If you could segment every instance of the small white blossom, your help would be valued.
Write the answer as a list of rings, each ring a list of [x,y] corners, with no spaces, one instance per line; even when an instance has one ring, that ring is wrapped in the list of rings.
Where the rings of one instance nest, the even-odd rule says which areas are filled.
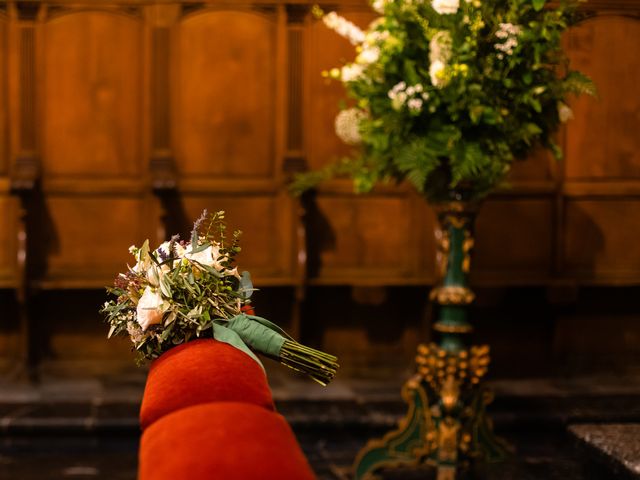
[[[565,123],[574,118],[574,115],[572,110],[569,106],[562,102],[558,102],[558,106],[557,104],[559,118],[562,123]]]
[[[336,116],[335,123],[335,131],[338,137],[345,143],[349,145],[356,145],[360,144],[362,140],[359,129],[360,127],[360,122],[368,116],[363,110],[356,108],[344,109]]]
[[[432,6],[435,11],[441,15],[446,14],[454,14],[458,11],[459,5],[459,0],[432,0]]]
[[[380,53],[380,48],[376,47],[367,47],[362,50],[358,55],[355,61],[360,64],[367,65],[374,63],[379,59]]]
[[[408,99],[407,106],[412,112],[419,112],[422,108],[423,104],[423,100],[419,98],[413,98],[409,100]]]
[[[444,87],[446,85],[445,70],[445,65],[441,60],[437,60],[431,63],[429,71],[431,82],[435,87],[440,88]]]
[[[452,39],[450,34],[447,30],[443,30],[436,33],[432,38],[429,44],[429,54],[430,64],[439,61],[445,64],[448,62],[451,57],[452,49]]]
[[[396,95],[392,100],[392,108],[397,111],[401,109],[404,105],[407,100],[407,94],[404,92],[400,92],[396,94]]]
[[[495,36],[503,42],[494,43],[494,48],[500,52],[496,55],[500,59],[504,58],[504,55],[511,55],[518,44],[517,36],[522,32],[522,27],[508,23],[500,23],[498,31],[496,31]]]
[[[324,16],[323,21],[326,26],[347,39],[354,45],[361,44],[365,38],[365,33],[357,26],[335,12],[331,12]]]
[[[342,67],[341,72],[341,78],[342,82],[349,82],[354,81],[358,79],[363,75],[364,69],[362,65],[357,64],[349,64]]]
[[[371,5],[374,10],[378,13],[383,14],[384,12],[385,7],[389,1],[390,0],[373,0]]]

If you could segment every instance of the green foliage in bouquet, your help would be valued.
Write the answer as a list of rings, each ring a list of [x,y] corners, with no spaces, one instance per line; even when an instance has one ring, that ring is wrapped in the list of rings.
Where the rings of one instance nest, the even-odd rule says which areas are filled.
[[[595,94],[595,87],[585,75],[569,69],[569,62],[562,50],[561,37],[575,16],[575,2],[563,0],[551,7],[543,0],[374,0],[371,6],[381,15],[364,31],[334,12],[325,14],[315,6],[315,12],[327,26],[351,41],[358,53],[355,61],[324,74],[343,83],[355,106],[341,111],[336,120],[336,133],[345,143],[361,147],[359,154],[330,165],[322,170],[299,175],[291,186],[294,193],[300,193],[333,176],[344,175],[353,177],[356,191],[367,192],[380,180],[409,181],[430,200],[444,199],[450,190],[461,189],[470,192],[470,198],[481,198],[503,181],[514,160],[524,158],[536,144],[549,148],[559,159],[562,153],[552,138],[559,125],[571,118],[572,112],[565,102],[570,94]]]
[[[189,242],[181,241],[175,236],[152,251],[147,240],[140,248],[133,246],[129,249],[137,263],[126,272],[118,275],[108,292],[117,298],[105,302],[101,310],[110,326],[109,337],[116,335],[129,336],[141,362],[155,359],[170,348],[196,338],[213,338],[230,344],[246,353],[262,366],[254,350],[308,375],[325,386],[334,376],[338,367],[336,357],[299,344],[276,325],[265,319],[254,315],[250,299],[254,290],[249,272],[239,273],[234,259],[240,251],[238,231],[233,232],[231,239],[227,239],[224,212],[209,214],[205,211],[195,223]]]

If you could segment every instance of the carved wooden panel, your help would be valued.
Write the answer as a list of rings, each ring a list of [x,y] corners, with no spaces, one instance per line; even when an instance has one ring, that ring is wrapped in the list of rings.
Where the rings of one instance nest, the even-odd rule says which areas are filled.
[[[510,283],[525,283],[529,281],[544,282],[551,273],[553,254],[553,201],[548,199],[512,198],[486,201],[479,212],[476,228],[476,245],[473,266],[474,280]]]
[[[117,273],[124,271],[127,264],[133,265],[133,259],[127,250],[131,244],[139,245],[148,237],[153,244],[153,232],[149,224],[147,207],[141,198],[120,196],[116,197],[94,197],[69,195],[50,197],[46,199],[46,215],[42,226],[46,240],[42,242],[42,247],[45,251],[47,268],[43,276],[45,286],[58,287],[98,287],[110,284]]]
[[[205,208],[210,212],[224,210],[228,229],[228,237],[235,230],[242,230],[241,244],[242,251],[237,258],[238,269],[250,271],[257,286],[291,282],[293,263],[293,235],[290,203],[286,197],[261,194],[230,194],[228,195],[190,195],[184,197],[184,214],[187,219],[197,219]]]
[[[322,76],[322,72],[329,70],[355,58],[355,48],[348,41],[329,29],[320,20],[313,20],[307,31],[306,66],[309,89],[307,116],[307,156],[310,168],[318,168],[330,161],[349,154],[353,149],[344,144],[336,135],[334,129],[334,120],[340,109],[340,103],[345,101],[345,93],[344,89],[339,81],[326,79]],[[363,28],[376,17],[367,9],[340,12],[347,18]]]
[[[136,18],[114,13],[82,11],[53,17],[44,24],[42,40],[43,70],[41,86],[42,136],[43,169],[48,177],[65,176],[133,176],[140,173],[142,156],[142,117],[143,97],[142,84],[143,58],[142,54],[143,24]]]
[[[173,87],[174,105],[173,124],[178,168],[182,174],[189,177],[202,176],[235,178],[240,177],[271,177],[275,169],[276,95],[277,24],[275,15],[252,11],[228,10],[206,10],[186,16],[177,28],[173,70],[175,83]]]
[[[3,245],[0,249],[0,287],[15,286],[17,283],[16,272],[17,262],[17,202],[12,198],[5,194],[0,194],[0,245]]]
[[[636,199],[627,199],[603,198],[601,199],[572,199],[566,203],[565,218],[565,234],[562,253],[567,274],[590,282],[626,282],[640,278],[640,250],[638,246],[638,233],[640,229],[640,201]]]
[[[596,100],[584,97],[572,102],[575,118],[567,125],[566,160],[566,174],[569,179],[640,179],[640,138],[638,131],[640,124],[640,97],[637,92],[640,75],[640,63],[638,59],[638,46],[640,42],[640,20],[618,16],[598,16],[588,20],[571,30],[569,38],[569,51],[574,67],[588,74],[596,83],[600,98]]]

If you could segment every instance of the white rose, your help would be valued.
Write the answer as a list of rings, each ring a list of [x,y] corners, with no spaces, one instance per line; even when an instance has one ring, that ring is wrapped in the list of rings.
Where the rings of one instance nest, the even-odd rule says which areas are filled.
[[[459,5],[459,0],[432,0],[432,6],[435,11],[440,14],[454,14],[458,11]]]
[[[218,258],[219,254],[219,247],[211,245],[204,249],[195,253],[192,252],[193,246],[189,247],[184,256],[188,259],[199,263],[203,265],[210,266],[214,266]]]
[[[147,287],[138,302],[136,311],[137,317],[137,321],[143,331],[146,331],[149,326],[162,323],[163,309],[162,310],[163,303],[161,295],[150,287]]]

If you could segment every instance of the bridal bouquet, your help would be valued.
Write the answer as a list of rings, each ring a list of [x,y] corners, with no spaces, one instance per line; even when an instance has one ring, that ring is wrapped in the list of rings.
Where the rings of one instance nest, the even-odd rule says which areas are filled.
[[[299,344],[276,325],[265,319],[254,315],[250,299],[254,289],[248,272],[239,273],[233,261],[240,250],[239,231],[234,232],[231,239],[227,239],[223,211],[209,214],[205,211],[195,223],[189,242],[181,241],[177,235],[154,250],[150,250],[148,240],[140,247],[131,246],[130,250],[136,261],[135,265],[117,276],[113,287],[107,290],[117,298],[105,302],[101,310],[110,326],[109,337],[120,334],[129,336],[142,361],[155,359],[172,347],[196,338],[211,338],[228,343],[248,354],[261,365],[254,350],[306,374],[319,383],[326,385],[335,375],[338,366],[336,357]]]
[[[325,170],[299,175],[291,188],[297,194],[335,175],[347,175],[353,177],[356,191],[366,192],[382,179],[407,180],[430,199],[439,199],[453,189],[464,189],[477,199],[486,195],[505,178],[514,160],[523,158],[538,144],[548,148],[559,158],[562,154],[553,137],[559,125],[573,117],[566,100],[570,94],[596,94],[592,82],[580,72],[570,70],[568,60],[562,51],[561,36],[575,18],[575,0],[560,0],[552,4],[546,0],[373,0],[372,7],[380,16],[364,30],[334,12],[326,13],[315,7],[315,14],[328,27],[351,42],[356,50],[355,60],[324,73],[328,77],[340,81],[353,101],[351,107],[341,111],[335,121],[336,133],[345,143],[359,147],[358,154],[328,166]]]

